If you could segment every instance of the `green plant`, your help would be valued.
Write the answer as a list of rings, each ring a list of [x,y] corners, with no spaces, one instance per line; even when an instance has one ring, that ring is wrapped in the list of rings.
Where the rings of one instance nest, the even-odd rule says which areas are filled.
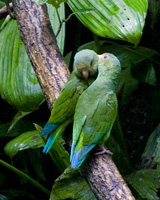
[[[160,112],[160,87],[159,70],[160,64],[159,60],[160,44],[159,31],[157,27],[160,20],[159,15],[159,2],[155,0],[149,0],[148,15],[147,10],[148,4],[146,0],[140,1],[115,1],[109,2],[104,9],[101,9],[102,4],[104,7],[104,1],[97,1],[97,7],[94,6],[93,0],[80,1],[70,0],[66,4],[67,16],[75,14],[78,18],[86,27],[82,26],[80,22],[73,16],[66,22],[64,14],[64,4],[60,1],[56,1],[56,9],[47,4],[52,23],[54,21],[53,12],[57,19],[54,23],[54,30],[55,34],[59,32],[57,40],[62,53],[64,52],[65,59],[68,66],[72,61],[74,49],[67,44],[70,39],[67,35],[76,35],[81,36],[79,40],[74,41],[75,47],[78,43],[78,50],[86,48],[94,50],[99,53],[108,52],[115,54],[120,60],[122,67],[122,71],[117,92],[119,103],[119,113],[110,138],[106,144],[109,149],[114,152],[113,159],[125,179],[129,184],[133,192],[136,199],[146,199],[151,200],[159,199],[160,187],[159,181],[160,177],[160,130],[159,126]],[[69,198],[86,199],[95,199],[94,195],[83,178],[75,171],[70,170],[69,165],[69,154],[65,149],[65,143],[63,139],[59,138],[49,153],[50,157],[42,155],[41,153],[44,142],[39,135],[41,128],[48,119],[49,113],[41,90],[31,65],[19,36],[19,32],[15,21],[11,20],[8,23],[2,24],[0,35],[0,90],[1,96],[5,101],[1,99],[0,137],[1,147],[0,174],[1,198],[14,199],[25,197],[32,199],[36,199],[50,194],[48,190],[51,190],[51,199],[65,199]],[[13,177],[18,184],[17,188],[13,185],[8,174],[14,173],[7,170],[8,168],[21,176],[16,181],[16,176]],[[69,29],[78,23],[82,28],[75,32]],[[64,49],[64,37],[65,35],[64,26],[65,22],[66,23],[66,45]],[[32,188],[32,184],[39,189],[34,192],[29,192]],[[10,126],[10,123],[17,110],[19,114],[15,117]],[[11,157],[11,165],[7,164],[10,160],[8,160],[7,154]],[[89,36],[86,40],[83,31],[87,32]],[[23,193],[20,187],[21,183],[24,186]],[[20,118],[29,113],[32,113],[26,116],[19,121]],[[40,124],[34,128],[33,123]],[[36,194],[37,191],[41,191],[41,194]],[[4,6],[3,2],[0,2],[2,6]],[[57,176],[53,171],[57,171]],[[48,189],[41,185],[45,185]],[[34,97],[34,104],[32,101]]]

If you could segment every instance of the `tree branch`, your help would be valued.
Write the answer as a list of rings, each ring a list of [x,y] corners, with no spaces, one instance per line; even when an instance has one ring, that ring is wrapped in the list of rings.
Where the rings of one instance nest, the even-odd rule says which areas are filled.
[[[47,7],[45,5],[39,6],[33,2],[29,0],[14,0],[13,2],[14,10],[16,18],[20,32],[21,38],[24,43],[30,59],[33,65],[35,71],[38,78],[43,91],[50,108],[50,110],[55,100],[59,95],[61,89],[67,81],[69,77],[69,71],[64,61],[64,59],[57,45],[57,42],[50,23],[47,11]]]
[[[57,45],[55,36],[51,28],[47,12],[47,9],[45,5],[39,6],[30,0],[13,0],[13,6],[21,37],[26,47],[27,52],[29,57],[32,62],[34,69],[36,73],[45,96],[51,110],[51,107],[58,96],[61,89],[67,80],[69,76],[69,72],[62,56]],[[129,189],[124,181],[121,176],[112,160],[108,155],[101,155],[93,157],[89,157],[82,167],[81,171],[85,176],[90,184],[98,199],[121,200],[125,199],[128,200],[133,200],[135,199],[132,195]]]
[[[92,190],[98,198],[100,200],[135,200],[135,199],[131,193],[131,192],[127,185],[123,179],[116,166],[109,155],[105,154],[101,154],[103,155],[93,156],[89,156],[84,164],[81,168],[81,174],[86,178],[92,189]]]

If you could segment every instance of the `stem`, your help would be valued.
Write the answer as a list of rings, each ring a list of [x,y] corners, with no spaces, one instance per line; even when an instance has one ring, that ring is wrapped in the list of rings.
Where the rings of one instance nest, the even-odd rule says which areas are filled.
[[[56,8],[56,11],[59,22],[61,25],[61,23],[60,14],[59,16],[58,8]]]
[[[61,21],[58,11],[58,9],[56,9],[56,11],[58,18],[60,24],[57,32],[55,36],[57,37],[61,30],[62,25],[65,21],[65,23],[76,13],[71,13],[68,17],[67,19],[64,19]]]
[[[14,172],[20,176],[24,178],[36,187],[45,193],[49,196],[50,196],[50,191],[46,188],[33,179],[29,176],[23,172],[16,168],[4,161],[0,159],[0,164],[4,166]]]
[[[56,38],[58,36],[61,30],[62,25],[64,21],[63,19],[61,22],[60,16],[58,10],[58,8],[56,8],[57,18],[58,16],[59,24],[60,24],[57,32],[55,36]]]

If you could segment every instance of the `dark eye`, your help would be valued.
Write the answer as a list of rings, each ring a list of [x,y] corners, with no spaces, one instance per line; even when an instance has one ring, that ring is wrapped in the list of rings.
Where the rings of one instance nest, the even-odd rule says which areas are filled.
[[[105,54],[104,59],[107,59],[109,57],[106,55]]]

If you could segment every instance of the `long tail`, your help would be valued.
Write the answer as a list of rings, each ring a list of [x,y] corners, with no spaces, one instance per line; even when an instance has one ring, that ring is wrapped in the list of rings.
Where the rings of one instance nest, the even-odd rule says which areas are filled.
[[[59,135],[63,133],[65,129],[68,125],[69,124],[73,121],[73,118],[72,117],[68,119],[63,123],[58,126],[58,128],[54,129],[54,130],[50,135],[42,152],[44,153],[48,153],[48,152],[51,148],[54,143]]]
[[[57,123],[54,124],[47,122],[44,127],[41,133],[41,137],[43,137],[51,132],[57,128],[57,127],[61,124]]]
[[[57,138],[63,131],[61,127],[59,127],[52,133],[51,134],[48,139],[42,152],[44,153],[48,153],[48,151],[49,151],[56,140]]]
[[[84,146],[79,150],[75,153],[75,146],[72,142],[71,152],[70,159],[71,163],[71,167],[73,168],[77,168],[77,167],[81,166],[81,165],[84,161],[86,158],[88,154],[91,150],[92,149],[94,148],[96,144],[94,144],[94,143],[89,146]]]

